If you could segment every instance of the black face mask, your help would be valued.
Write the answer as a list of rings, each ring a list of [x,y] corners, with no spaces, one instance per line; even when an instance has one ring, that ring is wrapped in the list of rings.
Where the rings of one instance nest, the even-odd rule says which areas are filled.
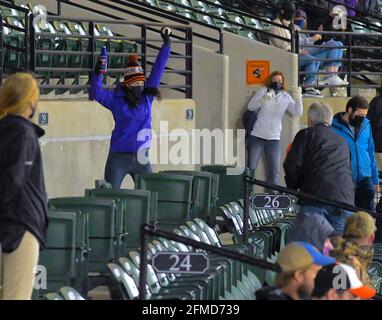
[[[140,100],[144,87],[142,86],[133,86],[129,87],[123,86],[126,95],[125,99],[128,105],[132,107],[136,107],[138,104]]]
[[[350,125],[356,128],[360,128],[365,118],[365,117],[360,116],[356,115],[353,116],[355,117],[351,117],[349,121]]]
[[[272,82],[271,87],[272,89],[276,91],[276,93],[282,90],[283,88],[283,84],[279,82],[275,81],[277,82]]]
[[[32,107],[32,112],[29,116],[29,119],[32,119],[34,117],[36,110],[36,108]]]

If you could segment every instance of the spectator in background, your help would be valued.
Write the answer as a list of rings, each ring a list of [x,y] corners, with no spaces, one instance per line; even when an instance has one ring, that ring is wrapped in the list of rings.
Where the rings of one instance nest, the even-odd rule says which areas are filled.
[[[369,107],[368,101],[363,97],[359,96],[355,96],[348,101],[345,113],[340,113],[336,114],[333,120],[333,126],[337,133],[343,137],[347,141],[351,154],[353,177],[356,186],[355,199],[355,205],[360,208],[371,210],[375,210],[374,200],[375,192],[378,191],[379,180],[378,171],[375,158],[375,149],[370,122],[366,117]]]
[[[379,170],[382,170],[382,96],[377,96],[371,101],[369,111],[368,109],[367,117],[369,120],[371,125],[372,131],[375,147],[375,156],[378,166]]]
[[[279,176],[281,157],[281,148],[280,141],[282,126],[282,119],[287,110],[294,116],[301,116],[303,111],[301,88],[292,88],[294,99],[287,91],[284,75],[279,70],[271,73],[266,82],[266,86],[259,89],[250,101],[247,106],[250,111],[258,111],[257,120],[247,141],[249,169],[255,170],[262,155],[265,154],[267,164],[266,181],[273,184],[279,185]]]
[[[115,127],[112,134],[109,154],[105,168],[105,180],[111,184],[113,188],[119,189],[126,175],[130,175],[134,179],[136,174],[150,173],[152,169],[148,159],[148,154],[151,140],[151,136],[142,133],[151,131],[151,115],[152,105],[155,98],[160,99],[161,96],[158,87],[166,66],[171,50],[171,45],[170,34],[166,33],[162,27],[161,33],[163,44],[159,52],[150,74],[146,81],[145,76],[141,67],[138,63],[138,55],[129,55],[129,63],[124,72],[124,81],[116,86],[114,90],[107,90],[103,88],[103,76],[100,72],[101,66],[98,62],[92,77],[89,93],[90,98],[95,100],[112,112],[115,123]],[[140,154],[142,150],[144,155]]]
[[[270,33],[275,35],[281,37],[285,38],[286,40],[276,38],[271,36],[270,39],[270,43],[274,46],[287,51],[291,51],[291,31],[293,31],[293,18],[296,11],[296,8],[294,3],[290,1],[285,1],[281,6],[279,11],[278,16],[273,22],[279,25],[281,25],[284,27],[272,25],[271,24]]]
[[[332,120],[332,111],[330,107],[324,104],[318,103],[313,103],[309,108],[307,113],[308,117],[308,128],[298,132],[292,144],[292,148],[288,154],[284,163],[285,179],[287,187],[293,189],[298,190],[325,199],[339,201],[347,204],[354,205],[354,186],[349,148],[345,140],[336,133],[331,126]],[[326,205],[309,200],[301,200],[301,213],[314,214],[319,214],[325,217],[337,232],[342,233],[346,219],[352,213],[342,209]]]
[[[281,249],[277,261],[281,271],[276,274],[275,287],[264,287],[256,292],[256,300],[299,300],[310,299],[314,286],[314,280],[318,271],[324,266],[325,266],[335,263],[335,259],[325,256],[318,252],[316,248],[309,244],[304,242],[292,242]]]
[[[28,73],[17,73],[8,76],[3,85],[0,92],[0,242],[2,249],[0,253],[0,300],[31,300],[32,293],[39,256],[39,250],[45,248],[48,223],[47,210],[47,196],[45,188],[42,159],[40,147],[38,139],[45,134],[42,129],[30,121],[35,113],[39,99],[39,89],[37,81]]]
[[[343,237],[338,237],[333,239],[332,242],[334,248],[330,251],[330,255],[335,258],[339,262],[349,264],[356,270],[358,276],[364,284],[372,286],[372,282],[368,274],[368,267],[373,258],[373,245],[375,238],[375,234],[376,230],[375,221],[367,212],[356,212],[347,220]]]
[[[334,229],[328,221],[322,216],[318,214],[309,214],[300,212],[294,222],[288,234],[287,243],[301,241],[309,243],[319,250],[322,254],[328,255],[333,246],[331,242],[331,238],[339,235]]]
[[[314,289],[312,295],[312,300],[358,300],[362,299],[367,300],[373,298],[376,294],[376,290],[372,287],[363,284],[352,267],[346,264],[331,264],[321,269],[316,276]],[[343,279],[340,275],[346,275]]]
[[[343,49],[339,48],[330,48],[308,47],[304,48],[303,46],[311,46],[323,38],[319,33],[311,36],[305,33],[299,33],[299,45],[303,48],[300,48],[300,59],[299,64],[301,68],[310,73],[305,75],[305,85],[317,85],[317,73],[321,66],[325,67],[326,71],[331,73],[323,80],[323,84],[330,85],[343,85],[347,83],[338,76],[339,67],[343,64],[339,61],[343,59]],[[294,22],[296,31],[306,30],[307,25],[307,14],[302,10],[298,10],[295,15]],[[343,42],[332,39],[319,44],[321,45],[333,47],[343,47]],[[320,96],[320,91],[312,87],[308,87],[306,90],[306,94],[312,96]],[[313,61],[316,59],[330,59],[333,61]],[[324,27],[320,26],[318,30],[322,31]]]

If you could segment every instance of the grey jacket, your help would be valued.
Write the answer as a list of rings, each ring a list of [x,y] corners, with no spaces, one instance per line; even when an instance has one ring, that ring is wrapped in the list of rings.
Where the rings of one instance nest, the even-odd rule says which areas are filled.
[[[313,213],[309,214],[305,213],[300,213],[297,217],[292,226],[288,236],[287,243],[298,241],[302,241],[307,242],[313,245],[321,252],[322,252],[326,239],[337,235],[334,229],[328,221],[322,216],[318,214]]]

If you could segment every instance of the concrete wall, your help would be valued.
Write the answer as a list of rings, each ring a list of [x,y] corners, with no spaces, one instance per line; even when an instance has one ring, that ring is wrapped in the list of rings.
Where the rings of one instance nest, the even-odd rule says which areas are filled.
[[[83,100],[84,101],[41,101],[37,113],[48,112],[49,116],[49,124],[43,127],[47,133],[41,140],[47,190],[49,197],[82,195],[85,188],[94,187],[94,180],[103,178],[104,168],[108,153],[110,136],[114,123],[111,113],[95,102]],[[163,149],[160,144],[162,141],[166,142],[169,133],[165,131],[160,132],[160,121],[167,121],[169,132],[176,128],[184,129],[183,135],[190,137],[195,126],[195,120],[185,120],[186,109],[196,110],[194,100],[164,100],[159,104],[155,102],[153,106],[153,130],[162,136],[162,140],[159,138],[153,139],[151,153],[153,157],[159,149]],[[176,166],[170,165],[153,165],[153,170],[156,171],[175,168],[193,170],[194,165],[182,165]],[[128,177],[122,185],[127,188],[132,187],[132,180]],[[177,142],[169,142],[170,149]]]
[[[228,122],[228,128],[242,128],[241,117],[246,106],[250,99],[259,87],[255,86],[248,86],[246,83],[246,60],[270,60],[270,71],[278,70],[283,72],[289,86],[297,85],[297,72],[298,66],[297,55],[288,53],[283,50],[256,41],[250,40],[228,32],[224,32],[224,53],[230,58],[230,80]],[[299,127],[297,118],[293,117],[287,113],[283,120],[283,128],[281,141],[282,145],[282,162],[284,157],[287,146],[292,140]],[[264,177],[264,164],[262,160],[257,171],[257,177],[263,179]],[[282,171],[280,184],[284,182]]]
[[[249,100],[258,87],[246,85],[246,60],[271,60],[271,70],[280,70],[285,74],[287,82],[291,86],[297,83],[297,56],[271,46],[227,32],[223,32],[224,42],[224,56],[216,53],[218,46],[209,41],[202,40],[198,37],[194,37],[193,56],[193,76],[194,98],[198,107],[198,112],[196,116],[196,127],[212,129],[218,128],[225,129],[234,129],[241,128],[241,115]],[[283,120],[282,147],[283,156],[287,146],[292,140],[299,127],[298,120],[287,115]],[[90,5],[95,9],[113,14],[125,19],[136,21],[140,19],[117,10],[109,9],[86,0],[77,0],[76,2],[86,5]],[[101,18],[103,17],[85,12],[63,4],[63,15],[72,17],[93,18]],[[215,30],[194,24],[192,31],[217,38],[218,34]],[[183,61],[174,58],[169,65],[174,68],[182,68]],[[177,94],[170,91],[164,90],[164,98],[178,98]],[[150,17],[169,24],[169,20],[157,16],[144,13],[145,17]],[[176,83],[180,79],[170,75],[164,79],[172,83]],[[45,0],[38,2],[46,5],[53,11],[54,7],[50,1]],[[132,34],[137,31],[132,29],[120,30],[121,27],[112,27],[121,32],[128,31]],[[259,178],[264,178],[262,162],[258,170]],[[175,50],[181,50],[178,46]]]

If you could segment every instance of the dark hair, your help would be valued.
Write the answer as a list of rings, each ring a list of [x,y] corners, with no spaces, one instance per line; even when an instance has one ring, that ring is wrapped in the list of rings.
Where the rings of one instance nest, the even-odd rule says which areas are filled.
[[[149,87],[145,87],[142,93],[142,95],[153,96],[157,98],[159,102],[160,100],[161,102],[162,96],[160,90],[157,88]]]
[[[285,17],[283,16],[289,16],[289,18],[292,18],[294,15],[296,11],[296,7],[294,3],[295,2],[288,1],[284,1],[279,7],[278,13],[278,17],[281,19]],[[284,13],[280,12],[283,11]]]
[[[353,96],[348,102],[346,106],[346,112],[348,112],[349,108],[352,108],[353,112],[357,109],[369,109],[369,103],[366,98],[365,98],[361,96]]]

